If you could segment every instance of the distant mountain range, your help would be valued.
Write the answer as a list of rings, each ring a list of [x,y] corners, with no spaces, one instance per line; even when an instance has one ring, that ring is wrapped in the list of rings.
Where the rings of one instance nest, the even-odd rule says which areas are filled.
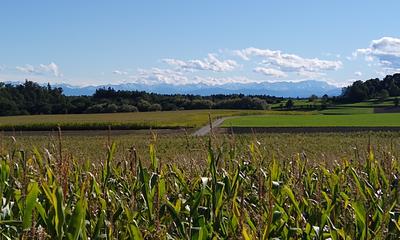
[[[56,84],[54,86],[63,88],[65,95],[91,95],[99,88],[106,88],[110,87],[116,90],[134,90],[165,94],[190,94],[206,96],[206,95],[219,94],[239,94],[241,93],[247,95],[268,95],[282,97],[308,97],[313,94],[320,96],[326,94],[330,96],[336,96],[341,94],[341,88],[327,83],[323,81],[313,80],[304,80],[306,81],[294,82],[280,82],[248,83],[230,83],[212,86],[204,84],[174,85],[170,84],[163,84],[149,85],[130,83],[80,87],[66,84]]]

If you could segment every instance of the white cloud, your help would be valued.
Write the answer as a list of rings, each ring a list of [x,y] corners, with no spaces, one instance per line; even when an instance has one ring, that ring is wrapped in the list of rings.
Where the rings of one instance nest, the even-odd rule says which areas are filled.
[[[125,71],[115,70],[114,69],[113,74],[120,75],[127,75],[129,74]]]
[[[364,48],[358,49],[352,54],[356,57],[361,55],[364,56],[367,61],[372,61],[375,59],[377,59],[381,66],[385,68],[400,70],[400,38],[386,37],[377,40],[373,40],[368,48]]]
[[[196,83],[200,83],[208,85],[214,86],[232,83],[256,83],[263,82],[261,81],[254,80],[243,76],[227,77],[202,77],[196,76],[193,78],[193,82]]]
[[[248,48],[246,48],[241,50],[237,50],[233,51],[234,54],[240,57],[244,60],[249,61],[252,56],[256,56],[263,57],[267,58],[275,56],[280,54],[280,51],[276,51],[267,49],[260,49],[252,47]]]
[[[167,69],[151,68],[153,69],[148,70],[144,69],[139,69],[137,75],[130,76],[131,81],[137,83],[150,85],[166,83],[167,84],[179,85],[186,84],[190,83],[190,82],[187,76],[186,76],[182,73],[178,71]]]
[[[287,74],[277,69],[272,68],[258,67],[254,69],[254,72],[261,73],[267,76],[278,77],[278,78],[283,77],[287,77]]]
[[[157,67],[149,69],[139,69],[137,73],[126,78],[125,82],[129,81],[135,83],[151,85],[158,84],[169,84],[178,85],[197,84],[218,85],[230,83],[243,83],[266,82],[266,79],[262,79],[258,78],[252,79],[240,76],[212,76],[214,75],[205,76],[197,71],[226,72],[236,70],[240,65],[236,61],[228,59],[222,59],[215,54],[209,54],[206,58],[199,60],[184,60],[168,58],[161,61],[173,67],[171,68],[162,69]],[[279,51],[275,51],[267,49],[247,48],[246,49],[234,51],[235,56],[239,56],[244,60],[249,60],[253,57],[257,56],[263,58],[258,60],[258,66],[253,67],[253,72],[259,73],[269,77],[268,82],[274,81],[278,78],[288,78],[290,73],[294,74],[292,81],[297,79],[312,78],[316,79],[325,75],[324,71],[341,69],[342,62],[336,61],[321,60],[316,58],[311,59],[305,58],[292,54],[286,54]],[[113,73],[117,75],[126,75],[127,73],[116,69]],[[251,70],[249,65],[239,69],[244,70]]]
[[[384,77],[388,75],[392,75],[399,72],[400,70],[400,69],[384,68],[380,69],[375,71],[375,72],[378,76],[383,78]]]
[[[36,72],[34,67],[32,65],[26,64],[25,66],[21,67],[22,66],[17,66],[16,69],[21,72],[26,73],[34,73]]]
[[[59,67],[53,62],[51,62],[51,63],[47,65],[41,64],[40,63],[39,70],[40,71],[45,72],[49,72],[53,74],[54,76],[59,77],[61,76],[61,74],[59,70]]]
[[[215,86],[230,83],[249,83],[260,82],[262,81],[253,80],[246,77],[241,76],[231,77],[207,77],[192,75],[187,75],[186,73],[174,70],[168,69],[153,68],[151,69],[139,69],[137,75],[130,76],[129,81],[130,82],[149,85],[164,84],[180,85],[197,84],[204,84],[212,86]]]
[[[219,60],[215,54],[208,54],[208,57],[202,60],[190,60],[186,61],[174,59],[163,59],[163,62],[173,66],[175,66],[181,69],[188,70],[207,70],[217,72],[225,72],[234,70],[238,65],[235,60]]]
[[[337,70],[342,67],[342,61],[337,61],[321,60],[317,58],[304,58],[294,54],[283,53],[279,50],[261,49],[250,47],[252,48],[248,48],[234,51],[234,54],[238,56],[244,60],[249,61],[253,57],[260,57],[264,60],[261,63],[268,66],[268,69],[274,69],[283,73],[296,73],[301,76],[309,75],[321,75],[323,71],[328,71]]]
[[[46,65],[44,64],[40,64],[40,65],[36,67],[32,65],[28,64],[27,64],[24,66],[17,66],[16,69],[17,70],[23,73],[34,74],[42,75],[43,74],[50,74],[56,77],[61,77],[62,75],[60,72],[58,65],[53,62],[50,63]]]
[[[362,72],[358,71],[357,71],[353,74],[358,77],[362,76]]]

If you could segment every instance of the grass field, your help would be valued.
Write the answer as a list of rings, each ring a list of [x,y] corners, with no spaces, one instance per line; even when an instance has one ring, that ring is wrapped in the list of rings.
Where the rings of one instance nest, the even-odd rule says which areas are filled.
[[[337,106],[339,107],[334,107],[319,111],[319,113],[326,115],[344,115],[363,114],[367,114],[372,113],[374,112],[374,108],[369,108],[371,107],[366,108],[362,107],[347,107]]]
[[[400,126],[400,113],[393,113],[391,114],[365,114],[343,115],[295,115],[295,116],[279,115],[246,116],[226,120],[223,124],[224,127],[232,127],[230,126],[239,127],[334,127],[338,126],[345,127],[372,127],[395,126]]]
[[[377,99],[373,99],[355,103],[346,104],[342,104],[334,105],[327,108],[329,109],[320,110],[317,112],[324,114],[336,115],[337,114],[343,115],[344,114],[360,114],[373,113],[375,108],[379,108],[394,107],[394,98],[388,98],[383,101]],[[298,111],[317,111],[312,109],[308,110],[307,107],[311,105],[318,109],[322,103],[321,99],[315,100],[314,102],[310,102],[306,99],[293,99],[294,105],[294,109],[299,108]],[[285,105],[286,101],[282,101],[281,103],[273,104],[272,107],[273,109],[280,110],[282,104]]]
[[[378,102],[374,100],[351,104],[346,104],[334,106],[327,109],[317,111],[312,109],[308,111],[273,111],[251,110],[196,110],[153,112],[121,113],[97,114],[75,114],[53,115],[17,116],[0,117],[0,130],[14,130],[18,131],[39,130],[54,130],[59,126],[65,130],[102,130],[107,129],[110,125],[112,129],[131,130],[143,129],[184,128],[196,128],[204,125],[208,123],[210,113],[213,119],[230,116],[246,116],[246,117],[229,120],[225,122],[224,126],[240,126],[255,127],[288,126],[292,127],[313,126],[399,126],[397,119],[399,116],[395,114],[386,114],[383,116],[374,116],[373,114],[375,107],[393,106],[393,99],[389,99],[383,102]],[[305,105],[310,104],[308,100],[295,100],[295,104]],[[320,100],[312,104],[320,105]],[[266,118],[258,115],[268,114]],[[349,115],[347,116],[332,116],[334,115]],[[331,116],[317,116],[319,115],[333,115]],[[286,115],[284,116],[272,116],[274,115]],[[355,117],[360,114],[364,116]],[[248,115],[256,115],[253,117]]]
[[[378,99],[372,99],[361,102],[354,103],[348,104],[344,104],[341,106],[350,107],[385,107],[389,107],[394,105],[394,98],[388,98],[383,101],[379,101]]]

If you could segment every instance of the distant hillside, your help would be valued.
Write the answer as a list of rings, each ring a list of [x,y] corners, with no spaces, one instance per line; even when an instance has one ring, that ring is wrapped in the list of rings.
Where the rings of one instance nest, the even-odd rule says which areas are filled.
[[[220,94],[234,94],[257,95],[266,95],[282,97],[299,97],[303,98],[308,97],[313,94],[319,96],[326,94],[330,96],[337,96],[341,94],[341,88],[329,84],[323,81],[311,80],[296,82],[276,82],[272,83],[268,82],[260,83],[249,83],[245,84],[239,83],[231,83],[213,86],[204,84],[175,85],[169,84],[148,85],[131,83],[112,85],[105,85],[81,87],[64,84],[54,85],[57,87],[61,87],[66,95],[70,96],[85,95],[91,95],[95,93],[96,89],[103,88],[112,88],[116,90],[123,90],[134,91],[132,90],[151,92],[161,94],[189,94],[205,96]]]
[[[343,94],[341,95],[342,90],[325,82],[313,80],[298,82],[287,82],[240,84],[226,84],[215,86],[201,85],[187,85],[179,86],[163,84],[157,85],[124,84],[116,85],[81,87],[75,87],[67,85],[42,85],[29,81],[22,83],[0,83],[0,115],[53,114],[76,113],[102,113],[148,111],[161,111],[201,109],[269,109],[273,106],[277,106],[281,109],[292,109],[293,103],[288,97],[308,98],[312,95],[316,98],[323,95],[324,106],[346,102],[355,102],[373,98],[377,98],[383,100],[389,97],[400,96],[400,74],[386,76],[383,80],[371,79],[364,82],[358,80],[343,90]],[[309,110],[314,108],[311,103],[303,106]]]
[[[82,96],[87,93],[82,89],[74,93],[81,96],[68,96],[64,94],[64,89],[60,86],[53,87],[49,84],[45,86],[29,81],[19,84],[3,83],[0,82],[0,116],[13,115],[46,114],[59,114],[72,113],[76,114],[85,113],[100,113],[161,111],[200,109],[258,109],[262,110],[269,109],[272,104],[279,104],[285,99],[277,97],[265,95],[253,95],[249,96],[242,94],[237,94],[204,96],[189,94],[164,94],[152,93],[141,91],[116,90],[110,87],[104,88],[94,88],[94,93],[88,96]],[[63,87],[68,91],[71,89]]]

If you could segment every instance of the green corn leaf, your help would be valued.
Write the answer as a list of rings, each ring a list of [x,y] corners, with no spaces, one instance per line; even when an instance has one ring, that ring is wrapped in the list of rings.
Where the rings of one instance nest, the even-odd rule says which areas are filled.
[[[35,207],[42,219],[46,222],[48,218],[47,215],[46,211],[42,205],[41,203],[37,202],[36,203]]]
[[[174,165],[172,167],[172,173],[171,173],[179,182],[181,188],[183,188],[183,191],[188,193],[191,194],[191,192],[187,183],[184,176],[183,172]]]
[[[245,215],[247,224],[249,225],[251,230],[254,232],[258,231],[257,230],[256,226],[255,225],[249,215],[247,211],[245,211]]]
[[[218,193],[216,197],[217,200],[215,208],[215,215],[218,216],[218,215],[223,203],[223,198],[225,186],[223,183],[219,183],[218,186],[219,184],[219,190],[216,192]]]
[[[183,238],[185,236],[185,232],[183,224],[181,219],[180,218],[179,214],[176,210],[174,205],[170,202],[167,200],[166,206],[170,213],[173,219],[173,220],[178,228],[180,234]]]
[[[344,207],[346,210],[348,206],[350,201],[349,202],[350,198],[345,192],[340,192],[340,195],[344,201]]]
[[[356,219],[364,224],[365,224],[365,219],[366,211],[362,203],[358,202],[354,202],[353,204],[352,202],[352,206],[354,210],[356,215]]]
[[[291,189],[286,185],[283,188],[283,192],[285,192],[291,201],[293,205],[294,205],[298,215],[301,216],[302,216],[302,213],[299,207],[299,204],[297,200],[296,200],[294,195]]]
[[[252,237],[248,232],[245,226],[244,226],[242,230],[242,235],[243,239],[247,240],[251,240],[253,239]]]
[[[356,218],[356,222],[358,233],[358,235],[360,239],[364,239],[366,230],[367,230],[368,226],[366,226],[366,211],[363,204],[360,202],[353,202],[352,205],[352,207],[354,210]]]
[[[150,144],[149,147],[149,153],[151,162],[151,166],[153,171],[157,171],[159,166],[158,165],[158,160],[156,156],[156,152],[154,144]]]
[[[144,239],[140,230],[138,227],[136,222],[133,223],[135,224],[130,224],[130,229],[129,227],[130,233],[130,234],[133,238],[135,240],[140,240]]]
[[[101,233],[101,229],[104,227],[105,217],[105,211],[103,210],[101,210],[99,215],[97,219],[96,220],[96,224],[92,235],[93,237],[93,239],[99,239]]]
[[[271,179],[273,181],[279,181],[280,171],[279,164],[275,158],[274,155],[272,159],[272,164],[270,169]]]
[[[147,212],[149,220],[152,220],[153,218],[153,202],[151,196],[151,191],[149,188],[149,176],[148,174],[142,166],[142,164],[140,160],[139,161],[139,176],[142,187],[141,190],[142,190],[142,194],[146,203],[147,207]]]
[[[17,226],[21,225],[22,222],[19,220],[0,220],[0,226],[4,225],[8,225]]]
[[[111,162],[114,157],[114,156],[116,149],[116,144],[114,143],[112,143],[108,152],[108,154],[107,158],[106,163],[103,169],[103,186],[106,186],[108,178],[110,177],[111,171]]]
[[[41,170],[42,168],[43,170],[43,159],[39,151],[35,146],[33,149],[33,153],[35,157],[36,161],[36,162]]]
[[[36,200],[38,196],[39,190],[38,183],[36,182],[32,182],[34,183],[29,184],[28,188],[28,192],[27,196],[25,200],[25,205],[23,219],[22,224],[23,230],[29,230],[32,226],[32,212],[36,204]]]
[[[359,176],[358,175],[355,169],[353,168],[351,168],[351,172],[354,179],[356,183],[356,185],[358,189],[358,191],[365,201],[367,199],[365,193],[365,189],[364,184],[363,186]]]
[[[203,197],[203,189],[202,189],[194,195],[193,204],[192,203],[190,207],[191,217],[194,217],[198,212],[198,207]]]
[[[395,219],[391,219],[391,221],[396,227],[398,232],[399,231],[400,233],[400,218],[397,222]]]
[[[57,235],[59,239],[63,238],[64,234],[65,213],[65,212],[63,191],[61,187],[57,187],[55,192],[53,194],[55,201],[55,205],[53,206],[56,206],[55,211],[55,224]]]
[[[87,205],[87,201],[82,197],[78,202],[75,208],[69,223],[68,234],[68,238],[72,240],[78,240],[82,232],[85,228],[85,218]]]

